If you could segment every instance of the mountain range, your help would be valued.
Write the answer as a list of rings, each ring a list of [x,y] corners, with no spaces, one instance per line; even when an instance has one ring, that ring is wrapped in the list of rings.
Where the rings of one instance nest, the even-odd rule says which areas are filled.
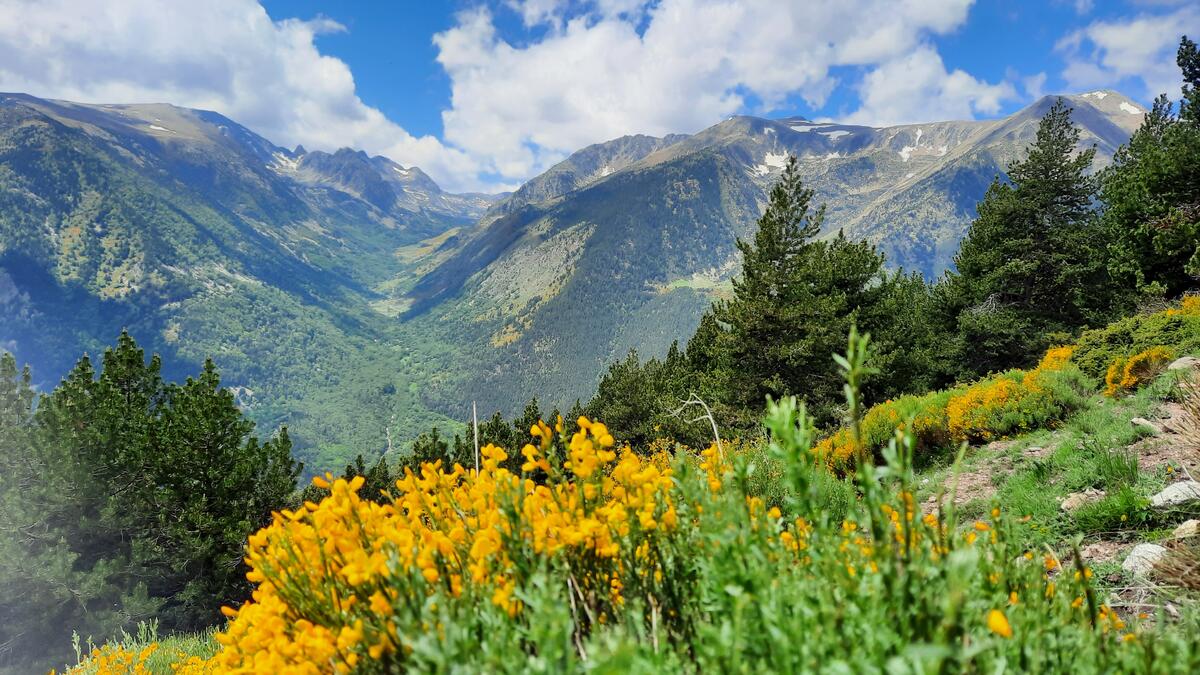
[[[936,278],[947,267],[986,187],[1030,143],[1051,96],[1001,120],[935,122],[880,128],[792,118],[733,117],[693,135],[629,136],[584,148],[508,195],[448,194],[419,169],[350,149],[326,152],[281,148],[219,114],[164,105],[87,105],[0,93],[0,346],[33,364],[40,386],[50,387],[84,350],[94,354],[125,327],[148,349],[162,353],[170,376],[191,372],[211,355],[249,413],[266,426],[288,423],[300,455],[313,470],[335,467],[358,452],[369,454],[403,442],[433,424],[455,427],[473,401],[509,414],[535,393],[546,404],[565,406],[590,395],[606,364],[633,348],[646,356],[663,354],[673,340],[685,341],[712,299],[726,293],[739,265],[734,240],[750,235],[771,187],[791,154],[797,157],[805,180],[828,206],[825,232],[868,238],[885,252],[890,264]],[[1145,110],[1115,91],[1067,96],[1099,169],[1141,122]]]

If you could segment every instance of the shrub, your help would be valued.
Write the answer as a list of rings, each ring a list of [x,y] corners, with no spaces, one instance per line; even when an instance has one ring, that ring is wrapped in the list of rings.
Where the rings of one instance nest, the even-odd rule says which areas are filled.
[[[1131,316],[1114,322],[1103,328],[1086,331],[1078,338],[1076,349],[1071,360],[1090,377],[1099,378],[1105,377],[1110,366],[1121,357],[1127,358],[1154,347],[1166,347],[1181,355],[1200,354],[1200,296],[1190,296],[1182,301],[1179,307],[1153,313]]]
[[[1039,364],[1030,371],[1013,370],[972,384],[919,396],[907,396],[872,407],[864,416],[861,425],[862,440],[867,449],[878,459],[882,450],[897,432],[912,432],[915,457],[924,458],[960,442],[985,442],[1011,434],[1034,430],[1059,421],[1083,404],[1085,392],[1091,389],[1085,378],[1070,362],[1073,349],[1069,347],[1056,347],[1048,350]],[[815,451],[839,471],[852,465],[855,450],[850,429],[843,428],[819,442]]]
[[[1068,661],[1080,671],[1187,667],[1186,641],[1167,634],[1142,641],[1140,631],[1112,612],[1090,585],[1091,573],[1045,580],[1040,555],[1014,546],[1009,534],[1022,526],[998,511],[963,530],[936,516],[921,517],[911,509],[911,486],[884,484],[863,476],[862,498],[845,521],[830,520],[803,479],[792,484],[799,516],[787,519],[743,492],[744,458],[705,451],[700,472],[680,458],[674,474],[652,471],[631,452],[613,458],[598,437],[587,434],[525,454],[530,463],[561,457],[582,473],[551,463],[552,482],[535,487],[495,466],[504,451],[489,447],[487,465],[479,475],[431,466],[405,478],[393,505],[377,505],[357,497],[355,481],[336,480],[324,502],[283,514],[251,540],[252,577],[260,585],[254,601],[236,610],[218,642],[223,646],[210,662],[184,664],[181,672],[221,671],[246,666],[283,669],[290,663],[325,663],[329,670],[362,672],[459,668],[503,671],[533,669],[551,662],[560,672],[593,669],[729,671],[733,669],[810,670],[841,661],[849,669],[877,669],[897,657],[925,670],[991,670],[1002,662],[1040,671]],[[789,407],[774,410],[774,452],[788,467],[811,452],[784,429],[805,427]],[[920,653],[902,650],[907,643],[931,646]]]
[[[1089,385],[1077,368],[1068,365],[1060,370],[1011,371],[974,385],[948,403],[949,431],[956,440],[972,442],[987,442],[1015,434],[1041,429],[1061,421],[1070,413],[1083,405]]]
[[[1123,393],[1131,391],[1161,374],[1175,357],[1175,352],[1167,347],[1155,346],[1138,353],[1128,358],[1118,357],[1109,365],[1105,378],[1105,396],[1115,397]]]
[[[899,431],[913,433],[917,455],[924,456],[952,445],[953,439],[949,430],[947,414],[947,403],[961,388],[920,395],[905,396],[873,406],[864,415],[861,425],[862,438],[867,450],[878,459],[879,453],[895,435]],[[853,461],[855,450],[850,429],[843,428],[819,442],[815,448],[818,454],[826,458],[829,465],[839,469],[849,467]]]

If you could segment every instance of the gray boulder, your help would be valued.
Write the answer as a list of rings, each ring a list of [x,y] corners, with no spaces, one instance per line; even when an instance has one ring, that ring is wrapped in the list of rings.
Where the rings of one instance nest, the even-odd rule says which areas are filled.
[[[1151,498],[1151,505],[1156,508],[1166,508],[1178,506],[1200,500],[1200,482],[1188,480],[1175,483],[1169,485]]]
[[[1157,563],[1166,555],[1167,549],[1157,544],[1141,543],[1132,549],[1122,564],[1122,569],[1132,574],[1136,577],[1143,577],[1149,574]]]
[[[1174,361],[1168,366],[1168,370],[1200,370],[1200,358],[1193,356],[1184,356]]]

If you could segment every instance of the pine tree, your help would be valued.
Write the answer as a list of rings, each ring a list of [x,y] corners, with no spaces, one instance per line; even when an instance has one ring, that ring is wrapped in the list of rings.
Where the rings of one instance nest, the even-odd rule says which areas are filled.
[[[122,333],[116,346],[104,353],[99,374],[85,355],[54,392],[38,400],[34,413],[27,373],[18,378],[11,358],[0,359],[0,474],[0,583],[9,595],[0,612],[0,643],[50,659],[61,658],[70,648],[60,629],[64,624],[100,640],[153,615],[165,630],[193,630],[220,621],[219,606],[244,600],[249,590],[242,561],[244,540],[290,499],[299,469],[292,460],[286,430],[260,444],[211,362],[183,385],[163,382],[159,357],[149,359],[129,335]],[[16,423],[22,431],[20,445],[12,447],[6,429]]]
[[[530,441],[532,437],[530,433],[531,428],[539,421],[543,421],[537,399],[535,396],[526,405],[520,417],[513,421],[513,434],[514,450],[519,448]]]
[[[1113,164],[1103,172],[1100,196],[1104,202],[1103,223],[1111,251],[1110,269],[1115,278],[1145,295],[1175,297],[1199,285],[1200,273],[1200,49],[1185,36],[1181,41],[1177,59],[1185,80],[1179,114],[1175,115],[1165,94],[1160,96],[1131,140],[1115,154]]]
[[[883,256],[865,242],[848,240],[840,233],[830,241],[817,240],[824,217],[825,206],[812,207],[813,191],[803,186],[794,156],[773,190],[752,242],[739,240],[737,245],[743,256],[743,274],[734,281],[733,299],[714,308],[714,319],[724,327],[714,343],[728,355],[722,357],[730,364],[724,390],[728,403],[745,412],[746,421],[760,415],[766,397],[796,394],[807,400],[818,422],[834,422],[841,388],[832,355],[843,346],[849,326],[878,302],[884,296]]]
[[[1030,363],[1046,346],[1054,333],[1069,332],[1086,325],[1104,322],[1114,304],[1092,206],[1097,182],[1089,173],[1095,151],[1093,147],[1076,153],[1081,133],[1070,121],[1071,111],[1060,98],[1040,121],[1036,139],[1024,158],[1009,164],[1007,181],[996,178],[978,207],[978,216],[971,226],[956,258],[956,270],[946,282],[958,286],[954,294],[962,304],[958,309],[958,354],[968,376]]]

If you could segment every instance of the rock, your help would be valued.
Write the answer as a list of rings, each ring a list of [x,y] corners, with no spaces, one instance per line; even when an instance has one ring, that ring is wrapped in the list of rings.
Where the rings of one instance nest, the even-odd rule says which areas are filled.
[[[1090,502],[1098,501],[1107,495],[1104,491],[1093,488],[1089,488],[1081,492],[1068,494],[1059,505],[1063,511],[1072,511]]]
[[[1181,524],[1173,530],[1173,536],[1176,538],[1185,538],[1200,535],[1200,520],[1190,519]]]
[[[1131,424],[1136,427],[1140,427],[1146,429],[1155,435],[1161,434],[1161,430],[1157,425],[1150,421],[1143,418],[1138,417],[1131,420]]]
[[[1193,356],[1184,356],[1174,361],[1168,366],[1168,370],[1185,370],[1189,369],[1194,370],[1200,370],[1200,358]]]
[[[1138,577],[1146,576],[1152,571],[1154,567],[1167,553],[1167,549],[1157,544],[1141,543],[1132,549],[1122,564],[1122,569]]]
[[[1151,506],[1158,508],[1174,507],[1200,500],[1200,483],[1188,480],[1171,484],[1151,498]]]

